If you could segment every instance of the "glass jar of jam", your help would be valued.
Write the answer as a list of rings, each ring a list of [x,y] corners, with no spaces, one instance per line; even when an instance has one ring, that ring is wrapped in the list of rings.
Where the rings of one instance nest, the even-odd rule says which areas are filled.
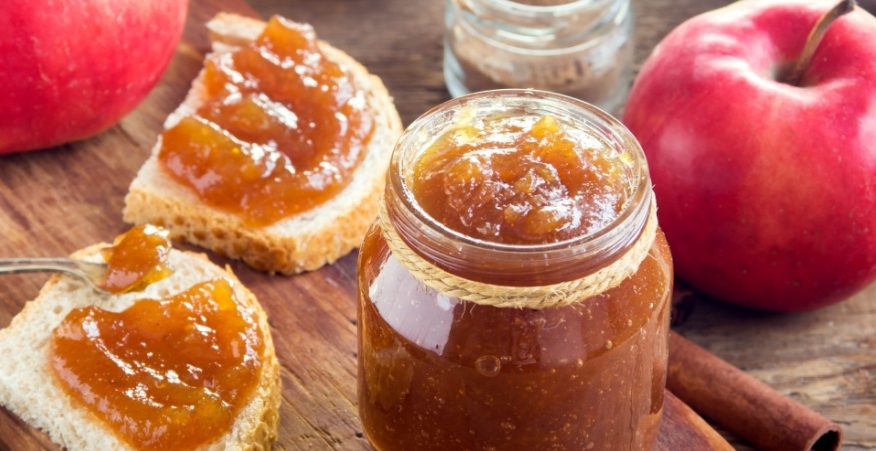
[[[611,116],[583,102],[562,95],[530,90],[501,90],[465,96],[440,105],[414,122],[399,140],[393,156],[381,219],[371,228],[362,245],[359,263],[358,382],[360,414],[368,440],[379,450],[648,449],[654,441],[662,412],[667,356],[668,311],[672,284],[672,263],[666,241],[656,225],[655,208],[644,154],[630,132]]]
[[[610,112],[617,112],[625,99],[631,82],[633,55],[633,17],[630,0],[446,0],[444,56],[444,76],[449,91],[454,97],[481,90],[505,88],[533,88],[563,93],[594,104]]]

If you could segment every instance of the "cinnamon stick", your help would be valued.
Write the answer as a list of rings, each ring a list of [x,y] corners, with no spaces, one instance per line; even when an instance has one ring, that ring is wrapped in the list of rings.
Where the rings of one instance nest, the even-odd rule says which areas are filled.
[[[728,430],[746,439],[759,449],[783,451],[806,450],[838,450],[842,440],[842,432],[839,426],[803,405],[794,401],[679,335],[673,332],[670,336],[669,345],[668,388],[696,411]]]
[[[728,442],[692,409],[666,389],[664,399],[664,409],[662,421],[656,443],[652,451],[702,450],[723,451],[730,451],[734,449]]]

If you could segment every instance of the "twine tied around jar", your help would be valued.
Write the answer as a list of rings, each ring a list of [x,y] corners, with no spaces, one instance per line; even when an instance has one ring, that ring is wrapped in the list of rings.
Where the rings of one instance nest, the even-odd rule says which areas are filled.
[[[654,242],[658,226],[656,206],[652,192],[649,216],[642,231],[634,243],[618,258],[608,265],[578,279],[543,286],[515,286],[497,285],[470,280],[450,273],[427,261],[409,247],[398,233],[389,218],[385,202],[381,200],[377,221],[386,242],[393,255],[410,273],[427,286],[445,295],[477,304],[502,308],[522,308],[541,309],[571,305],[616,287],[635,273],[648,254]]]

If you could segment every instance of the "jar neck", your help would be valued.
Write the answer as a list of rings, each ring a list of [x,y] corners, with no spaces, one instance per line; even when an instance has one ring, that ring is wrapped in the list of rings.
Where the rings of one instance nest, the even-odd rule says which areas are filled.
[[[566,2],[540,3],[536,0],[527,3],[509,0],[448,0],[447,9],[449,14],[454,14],[475,33],[500,45],[535,51],[575,47],[592,41],[597,37],[625,24],[630,12],[630,0],[574,0]]]
[[[455,99],[431,110],[411,124],[400,139],[393,154],[385,196],[388,219],[403,241],[423,259],[454,275],[479,282],[511,286],[532,286],[553,284],[584,277],[608,265],[625,253],[641,234],[650,215],[652,196],[645,157],[639,145],[630,132],[614,118],[591,105],[562,95],[530,90],[502,90],[483,92]],[[522,108],[529,114],[566,115],[565,119],[597,136],[611,151],[620,153],[629,190],[628,200],[615,220],[604,228],[563,242],[532,245],[514,245],[487,241],[462,234],[449,228],[430,216],[421,208],[408,187],[412,164],[429,146],[434,139],[472,114],[489,114],[491,104],[496,110],[511,111]]]

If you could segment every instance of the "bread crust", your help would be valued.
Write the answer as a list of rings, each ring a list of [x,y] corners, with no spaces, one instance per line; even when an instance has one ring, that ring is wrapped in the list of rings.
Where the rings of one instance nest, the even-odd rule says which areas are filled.
[[[27,303],[7,328],[0,330],[0,403],[28,423],[46,432],[55,443],[72,450],[133,449],[81,404],[69,396],[55,380],[48,366],[50,334],[72,309],[92,305],[114,311],[124,310],[139,299],[160,297],[187,289],[196,283],[221,277],[233,283],[238,304],[251,309],[262,333],[264,343],[263,364],[258,383],[246,405],[242,408],[227,434],[200,449],[215,450],[269,449],[277,436],[281,390],[279,367],[266,314],[254,295],[240,282],[229,268],[222,269],[210,262],[205,255],[171,250],[171,262],[176,269],[173,275],[146,288],[143,292],[114,295],[98,293],[82,281],[67,275],[54,275],[41,289],[37,297]],[[109,245],[103,242],[75,252],[71,257],[92,261],[102,261],[99,250]]]
[[[160,140],[133,182],[125,199],[124,221],[135,224],[152,223],[166,227],[174,238],[183,239],[232,258],[239,259],[259,270],[289,274],[312,270],[333,262],[359,246],[368,228],[376,216],[379,200],[382,195],[392,149],[402,130],[401,121],[389,93],[379,78],[369,74],[365,68],[344,52],[320,40],[321,50],[332,60],[347,67],[361,85],[366,87],[368,108],[375,113],[375,127],[363,161],[357,169],[350,184],[335,197],[310,211],[280,221],[267,227],[255,228],[245,225],[239,216],[210,207],[199,200],[196,195],[164,173],[157,162]],[[226,13],[221,13],[208,23],[214,53],[228,51],[255,38],[266,24],[262,21]],[[165,123],[165,128],[171,127],[183,117],[194,112],[203,101],[203,69],[194,82],[186,99]]]

